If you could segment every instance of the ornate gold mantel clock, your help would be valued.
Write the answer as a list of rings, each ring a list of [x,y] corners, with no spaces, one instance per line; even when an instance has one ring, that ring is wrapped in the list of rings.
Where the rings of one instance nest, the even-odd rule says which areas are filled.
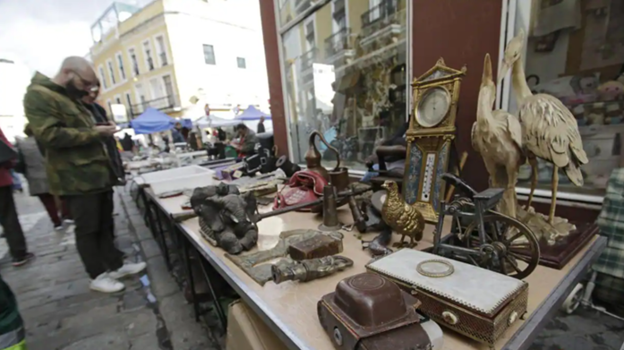
[[[439,207],[445,191],[444,181],[440,178],[441,174],[447,171],[450,153],[456,130],[455,123],[461,80],[467,71],[465,65],[460,71],[446,66],[444,61],[441,57],[435,65],[424,74],[412,81],[414,109],[406,137],[408,145],[403,186],[404,199],[409,204],[415,204],[424,216],[427,222],[437,223]]]

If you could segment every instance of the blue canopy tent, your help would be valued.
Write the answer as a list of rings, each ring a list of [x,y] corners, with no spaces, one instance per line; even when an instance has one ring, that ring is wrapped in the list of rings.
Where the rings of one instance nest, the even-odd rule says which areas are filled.
[[[148,134],[165,131],[172,129],[177,121],[177,120],[158,110],[153,108],[148,108],[138,117],[130,122],[130,127],[133,128],[136,134]]]
[[[252,105],[249,105],[247,109],[242,113],[241,114],[236,116],[235,120],[245,121],[249,121],[258,120],[262,117],[263,117],[268,120],[271,120],[271,116],[259,110]]]

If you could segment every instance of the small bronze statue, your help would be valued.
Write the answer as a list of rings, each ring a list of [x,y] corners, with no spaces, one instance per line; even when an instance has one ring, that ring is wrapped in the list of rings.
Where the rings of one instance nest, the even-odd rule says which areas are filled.
[[[422,238],[426,220],[416,205],[408,205],[399,194],[396,182],[392,181],[386,181],[383,186],[388,192],[382,208],[382,216],[385,222],[397,233],[401,235],[401,241],[396,245],[401,246],[405,244],[404,240],[406,236],[411,240],[406,244],[410,248],[414,247]]]
[[[258,229],[254,219],[257,209],[256,201],[252,192],[241,195],[235,186],[222,183],[216,186],[208,186],[195,189],[191,198],[191,204],[194,211],[198,215],[202,234],[211,244],[221,247],[231,254],[238,254],[245,250],[251,250],[255,245],[258,238]]]
[[[344,256],[329,256],[322,258],[298,261],[292,261],[287,259],[283,259],[273,265],[271,269],[273,281],[277,284],[290,280],[304,282],[313,280],[324,277],[343,270],[349,267],[353,266],[353,261],[345,257]]]

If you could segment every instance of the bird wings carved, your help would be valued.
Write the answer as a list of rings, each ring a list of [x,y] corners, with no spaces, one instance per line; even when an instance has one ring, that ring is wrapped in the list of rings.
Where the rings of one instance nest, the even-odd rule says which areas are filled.
[[[421,222],[424,222],[424,218],[423,218],[421,213],[415,208],[406,203],[404,205],[403,212],[399,217],[397,221],[397,226],[403,228],[403,231],[407,232],[411,232],[417,229]]]
[[[571,160],[576,163],[585,164],[589,161],[583,149],[581,138],[575,118],[568,109],[557,98],[546,94],[539,94],[527,98],[520,109],[520,116],[523,126],[523,139],[526,148],[537,156],[551,162],[559,168],[567,167]]]

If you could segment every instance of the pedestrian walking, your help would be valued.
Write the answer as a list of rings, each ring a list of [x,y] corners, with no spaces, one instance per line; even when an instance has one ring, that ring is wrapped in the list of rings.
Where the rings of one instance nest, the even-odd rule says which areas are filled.
[[[26,115],[37,140],[42,147],[47,163],[47,173],[51,193],[67,200],[69,210],[75,223],[76,246],[85,268],[91,279],[90,289],[107,293],[119,292],[125,288],[124,284],[118,281],[122,277],[144,271],[146,263],[124,263],[121,252],[115,247],[113,239],[114,222],[113,215],[113,195],[112,188],[118,181],[111,166],[111,160],[107,153],[105,143],[116,131],[115,125],[96,125],[93,115],[80,100],[100,85],[93,69],[86,59],[79,57],[69,57],[63,61],[62,67],[56,76],[51,79],[38,72],[34,76],[24,98],[24,106]]]
[[[13,266],[21,266],[27,263],[34,255],[28,252],[27,245],[18,217],[13,195],[13,178],[10,171],[15,165],[15,160],[11,160],[0,163],[0,224],[3,229],[4,236],[7,241],[12,259]],[[0,128],[0,141],[10,146],[10,144]]]
[[[54,226],[55,230],[61,230],[63,227],[63,219],[71,223],[70,216],[66,203],[61,201],[61,213],[60,217],[56,199],[50,192],[45,165],[45,160],[41,154],[29,124],[27,124],[24,130],[26,138],[17,138],[16,144],[19,154],[19,159],[15,169],[24,175],[28,183],[29,195],[38,197],[44,206]]]

